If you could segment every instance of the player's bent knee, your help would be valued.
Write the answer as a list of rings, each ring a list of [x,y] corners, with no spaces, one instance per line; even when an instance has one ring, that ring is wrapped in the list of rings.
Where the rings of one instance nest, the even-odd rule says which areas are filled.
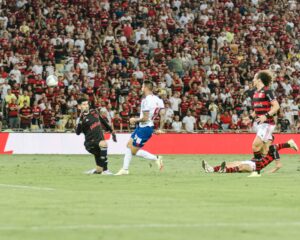
[[[127,144],[127,148],[131,148],[133,145],[132,146],[133,141],[134,140],[130,139]]]
[[[102,147],[103,148],[107,148],[108,146],[106,141],[104,140],[102,140],[102,142],[101,140],[99,144],[100,148]]]
[[[257,141],[253,142],[252,146],[252,150],[255,152],[261,151],[263,147],[263,143],[261,142],[255,142]]]
[[[136,154],[139,149],[140,148],[134,147],[136,146],[131,145],[130,150],[131,148],[132,155],[136,155]]]

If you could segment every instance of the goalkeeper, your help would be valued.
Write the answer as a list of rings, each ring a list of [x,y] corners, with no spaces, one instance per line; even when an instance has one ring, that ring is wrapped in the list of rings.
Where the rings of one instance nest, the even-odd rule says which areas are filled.
[[[89,108],[89,104],[87,99],[82,98],[78,100],[78,107],[81,111],[80,117],[77,118],[76,125],[76,134],[79,135],[83,132],[85,136],[85,140],[84,144],[87,151],[95,156],[96,168],[85,173],[89,174],[93,174],[112,175],[112,173],[108,170],[107,149],[107,143],[104,138],[104,135],[102,131],[101,124],[109,131],[112,133],[112,137],[114,142],[116,142],[116,136],[113,130],[109,124],[100,116],[97,110]]]

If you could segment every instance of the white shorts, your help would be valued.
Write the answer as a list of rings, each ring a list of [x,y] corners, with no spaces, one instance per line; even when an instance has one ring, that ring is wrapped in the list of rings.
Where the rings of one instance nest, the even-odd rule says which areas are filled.
[[[254,126],[255,132],[256,130],[256,134],[263,142],[267,142],[273,138],[272,135],[275,129],[275,125],[273,125],[265,123],[259,124],[255,123]]]
[[[256,170],[256,166],[255,162],[248,160],[244,161],[241,161],[241,164],[249,165],[252,170],[255,171]]]

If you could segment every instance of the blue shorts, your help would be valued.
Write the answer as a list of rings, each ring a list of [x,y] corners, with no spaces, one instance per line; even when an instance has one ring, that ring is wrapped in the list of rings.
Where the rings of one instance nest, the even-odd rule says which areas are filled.
[[[146,142],[151,138],[153,131],[153,127],[149,127],[150,126],[146,127],[137,127],[133,133],[132,133],[131,137],[133,140],[133,146],[138,147],[143,147]]]

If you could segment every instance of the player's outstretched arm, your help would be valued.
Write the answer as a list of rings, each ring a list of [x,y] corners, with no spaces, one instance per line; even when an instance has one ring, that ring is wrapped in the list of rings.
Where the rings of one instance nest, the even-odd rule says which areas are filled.
[[[103,124],[106,129],[107,130],[112,133],[112,138],[114,142],[118,142],[117,141],[116,135],[113,129],[106,120],[101,117],[101,115],[99,115],[99,119],[102,124]]]
[[[112,132],[113,132],[113,130],[111,126],[110,126],[108,122],[99,115],[99,119],[101,123],[102,124],[103,124],[107,131]]]
[[[282,164],[280,160],[279,159],[275,161],[275,167],[268,171],[268,173],[273,173],[277,172],[281,167],[282,169]]]

